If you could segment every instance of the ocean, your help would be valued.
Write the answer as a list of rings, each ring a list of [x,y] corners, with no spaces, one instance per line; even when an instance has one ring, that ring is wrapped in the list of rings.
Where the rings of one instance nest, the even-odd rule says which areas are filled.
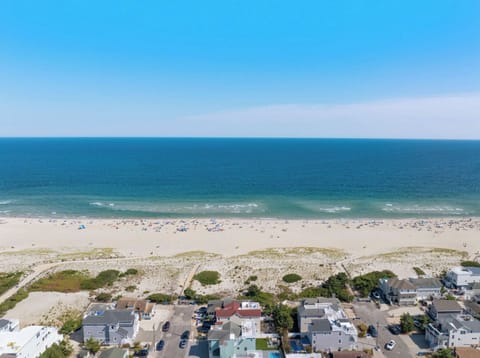
[[[59,217],[137,218],[200,217],[291,218],[387,218],[480,216],[480,141],[377,140],[331,139],[267,139],[103,138],[2,138],[0,142],[0,216],[31,217]]]

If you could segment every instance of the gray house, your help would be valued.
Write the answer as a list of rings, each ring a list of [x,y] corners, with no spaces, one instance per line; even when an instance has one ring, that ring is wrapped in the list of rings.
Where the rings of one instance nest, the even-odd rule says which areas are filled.
[[[397,304],[402,306],[407,305],[415,305],[417,298],[417,290],[415,286],[408,280],[404,279],[399,279],[395,277],[393,278],[385,279],[383,278],[379,280],[379,286],[386,300],[392,303]]]
[[[92,338],[104,344],[117,345],[128,343],[132,343],[137,333],[138,333],[139,325],[138,315],[132,310],[107,310],[103,311],[93,310],[86,315],[83,320],[83,337],[85,341]]]
[[[298,323],[302,338],[310,343],[313,351],[328,351],[349,350],[356,349],[358,332],[355,327],[350,321],[341,307],[340,303],[337,299],[323,298],[318,298],[314,299],[304,299],[298,309]]]
[[[442,299],[434,299],[427,312],[430,317],[435,321],[447,316],[454,315],[459,315],[464,311],[457,301]]]
[[[256,348],[256,339],[245,332],[240,326],[233,322],[228,322],[219,327],[215,327],[210,330],[208,334],[208,338],[209,358],[213,358],[250,357]]]
[[[435,278],[410,278],[409,280],[416,288],[416,294],[418,300],[423,300],[433,298],[437,298],[441,297],[441,290],[443,286],[439,279]]]

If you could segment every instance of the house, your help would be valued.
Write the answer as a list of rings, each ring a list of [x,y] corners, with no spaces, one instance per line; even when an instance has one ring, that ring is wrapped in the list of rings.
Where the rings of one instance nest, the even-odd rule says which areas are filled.
[[[416,305],[417,299],[417,290],[415,286],[408,280],[404,279],[399,279],[395,277],[389,279],[383,278],[379,280],[379,286],[386,300],[392,303],[397,304],[402,306],[409,305]]]
[[[128,298],[120,298],[117,303],[115,308],[119,310],[128,309],[133,309],[139,316],[139,320],[148,320],[152,318],[154,314],[154,310],[155,304],[149,301],[144,299]]]
[[[19,331],[19,322],[18,320],[6,319],[0,319],[0,332],[10,332]]]
[[[425,331],[425,338],[429,345],[433,349],[463,347],[479,346],[480,342],[480,321],[469,315],[451,314],[439,318],[436,322],[428,324]]]
[[[127,358],[129,357],[127,349],[115,348],[110,348],[100,353],[99,358]]]
[[[455,267],[447,273],[445,279],[445,283],[447,287],[465,288],[472,284],[476,282],[480,282],[480,267]]]
[[[341,307],[340,303],[337,299],[325,298],[318,298],[314,299],[306,299],[302,301],[298,309],[298,324],[302,338],[310,343],[313,351],[328,351],[349,350],[356,349],[358,333],[355,327],[350,321]]]
[[[244,328],[233,322],[228,322],[220,326],[212,327],[208,334],[208,340],[209,358],[229,358],[234,357],[239,358],[244,357],[248,357],[256,350],[256,339],[250,335],[250,332]]]
[[[458,347],[460,348],[455,348],[454,353],[455,357],[458,358],[480,358],[480,350],[470,347]]]
[[[441,290],[443,286],[439,279],[435,278],[410,278],[409,281],[415,286],[416,290],[417,300],[423,300],[441,297]]]
[[[435,321],[443,317],[451,315],[455,315],[462,314],[463,310],[457,301],[452,300],[440,299],[434,299],[427,312],[430,317]]]
[[[478,318],[480,317],[480,297],[476,296],[469,300],[464,301],[465,311],[475,317]]]
[[[4,356],[22,358],[34,358],[38,357],[47,349],[54,344],[59,343],[63,340],[63,336],[58,333],[56,328],[43,326],[29,326],[20,330],[12,331],[4,331],[0,332],[0,356]]]
[[[121,344],[132,343],[139,329],[139,320],[138,315],[133,309],[125,310],[110,309],[104,310],[91,309],[84,318],[82,323],[83,337],[85,342],[88,338],[92,338],[104,344]]]
[[[261,332],[261,316],[262,312],[260,304],[256,302],[245,301],[241,302],[234,300],[225,301],[221,306],[215,308],[215,316],[217,324],[222,324],[231,321],[242,327],[247,326],[252,328],[252,335],[255,336]]]

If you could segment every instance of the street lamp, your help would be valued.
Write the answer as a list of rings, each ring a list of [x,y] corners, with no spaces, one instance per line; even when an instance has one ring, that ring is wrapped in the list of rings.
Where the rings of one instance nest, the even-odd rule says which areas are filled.
[[[152,346],[152,350],[155,350],[155,325],[153,322],[153,339]]]

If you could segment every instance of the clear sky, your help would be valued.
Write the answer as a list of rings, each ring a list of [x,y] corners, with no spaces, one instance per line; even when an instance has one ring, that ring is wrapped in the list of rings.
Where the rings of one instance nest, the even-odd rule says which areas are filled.
[[[0,136],[231,136],[480,138],[480,0],[329,1],[233,0],[206,1],[86,0],[1,0],[0,5]]]

